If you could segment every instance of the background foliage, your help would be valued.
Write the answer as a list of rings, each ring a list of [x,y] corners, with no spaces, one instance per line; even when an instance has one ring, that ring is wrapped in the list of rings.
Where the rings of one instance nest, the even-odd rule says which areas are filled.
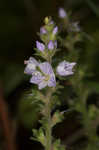
[[[33,54],[33,47],[35,47],[35,40],[38,39],[37,34],[45,16],[52,16],[56,21],[58,25],[61,21],[58,19],[57,14],[58,8],[63,6],[68,12],[72,12],[73,17],[72,19],[80,22],[80,25],[83,30],[85,34],[85,42],[80,45],[82,46],[78,48],[81,49],[79,57],[79,64],[81,64],[81,71],[83,70],[82,66],[86,66],[86,74],[84,74],[83,82],[87,89],[89,93],[87,99],[87,103],[86,107],[93,106],[93,113],[99,106],[99,66],[98,68],[99,60],[99,4],[98,0],[52,0],[17,0],[13,1],[1,0],[0,3],[0,36],[0,72],[0,86],[2,87],[10,115],[10,119],[13,120],[14,132],[16,138],[17,144],[19,149],[24,150],[30,147],[32,150],[35,145],[35,148],[42,147],[37,143],[33,142],[29,139],[32,134],[31,129],[39,126],[38,121],[39,115],[37,112],[37,108],[33,102],[33,97],[26,96],[31,94],[31,88],[34,89],[28,82],[29,78],[23,74],[24,68],[23,61],[29,58],[30,55]],[[82,147],[82,143],[86,144],[84,137],[82,136],[76,140],[72,141],[70,138],[73,133],[78,133],[80,127],[79,114],[76,112],[69,111],[71,112],[66,113],[66,118],[62,124],[57,125],[54,132],[55,136],[60,136],[64,142],[67,139],[72,142],[68,142],[68,149],[74,148],[77,150],[78,146]],[[70,107],[66,99],[73,99],[76,97],[75,93],[67,80],[65,89],[62,92],[60,99],[64,96],[62,100],[62,106],[58,109],[64,110]],[[0,128],[0,138],[3,139],[3,134]],[[84,123],[88,125],[88,116]],[[81,106],[83,105],[78,103],[77,109],[79,109],[79,105]],[[74,134],[74,139],[76,139],[76,134]],[[98,133],[98,126],[97,124],[97,135]],[[89,145],[88,149],[92,150]],[[97,146],[96,149],[94,147],[93,150],[97,150]],[[58,134],[59,128],[61,130]],[[3,144],[2,139],[1,144]]]

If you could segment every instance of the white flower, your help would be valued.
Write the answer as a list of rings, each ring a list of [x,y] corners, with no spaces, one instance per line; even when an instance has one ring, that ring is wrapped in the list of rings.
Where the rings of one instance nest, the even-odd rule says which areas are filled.
[[[55,87],[56,86],[56,82],[55,75],[51,66],[48,62],[43,62],[45,63],[40,63],[39,66],[38,66],[41,71],[42,72],[38,71],[34,72],[34,74],[32,74],[32,78],[30,80],[31,83],[37,84],[39,89],[42,89],[46,87],[47,86],[51,87]]]
[[[75,62],[71,63],[68,62],[64,60],[63,62],[62,60],[61,64],[60,62],[57,68],[57,74],[59,74],[61,76],[65,76],[72,75],[74,73],[72,69],[73,69],[73,67],[77,64]]]
[[[40,64],[32,57],[30,57],[28,61],[25,61],[26,67],[24,71],[24,73],[29,74],[31,75],[36,69],[36,67]]]

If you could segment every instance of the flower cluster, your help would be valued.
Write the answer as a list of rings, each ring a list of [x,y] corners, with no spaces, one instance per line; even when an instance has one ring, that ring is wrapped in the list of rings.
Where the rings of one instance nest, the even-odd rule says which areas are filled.
[[[26,62],[27,65],[24,72],[27,74],[32,75],[31,80],[30,78],[30,83],[33,83],[38,85],[39,89],[42,89],[47,86],[51,87],[55,87],[56,86],[56,82],[55,75],[52,68],[51,64],[47,62],[40,63],[36,61],[33,57],[29,57],[31,58],[27,61]],[[60,63],[59,64],[56,69],[57,70],[57,74],[61,76],[65,76],[72,75],[73,73],[73,69],[72,71],[73,67],[77,64],[75,63],[71,63],[64,61]]]
[[[51,18],[46,17],[44,23],[45,21],[45,25],[40,28],[40,32],[39,34],[42,41],[43,42],[37,41],[36,42],[36,49],[40,56],[47,60],[49,59],[47,58],[51,59],[54,55],[56,51],[57,47],[57,42],[56,37],[58,32],[58,28],[55,24],[51,19]]]
[[[28,61],[25,61],[26,67],[24,72],[32,76],[30,80],[30,84],[31,83],[38,85],[38,88],[41,89],[45,88],[46,86],[51,87],[55,87],[56,85],[56,79],[55,74],[51,65],[52,56],[55,54],[57,47],[57,43],[56,36],[58,32],[58,27],[54,25],[54,22],[49,18],[45,18],[45,24],[44,26],[40,28],[40,37],[42,41],[43,42],[36,41],[36,49],[38,54],[46,60],[45,62],[38,62],[35,58],[31,57],[30,57]],[[57,74],[61,76],[65,76],[72,75],[73,73],[73,67],[77,64],[75,63],[70,63],[66,61],[64,61],[60,63],[59,64],[56,68],[56,70]]]

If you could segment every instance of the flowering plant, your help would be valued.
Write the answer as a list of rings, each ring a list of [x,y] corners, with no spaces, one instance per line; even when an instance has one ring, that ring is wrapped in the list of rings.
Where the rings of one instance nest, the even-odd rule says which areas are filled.
[[[30,82],[30,83],[35,84],[38,86],[38,92],[40,96],[39,102],[40,100],[42,104],[40,110],[40,111],[43,116],[41,120],[40,121],[41,125],[42,125],[39,131],[35,130],[33,130],[33,134],[34,134],[36,140],[42,143],[42,144],[45,148],[45,150],[52,150],[50,149],[57,150],[63,150],[64,148],[61,144],[59,140],[54,140],[56,139],[52,138],[52,129],[55,125],[61,121],[62,121],[63,115],[61,112],[57,111],[52,115],[52,111],[55,106],[56,106],[58,102],[54,102],[55,93],[59,92],[58,91],[58,89],[62,88],[59,83],[60,82],[56,81],[56,77],[58,78],[59,76],[64,77],[71,75],[73,75],[73,69],[76,64],[75,62],[71,62],[71,63],[65,60],[62,60],[62,62],[59,62],[55,68],[53,68],[53,63],[54,57],[58,50],[57,38],[58,36],[58,26],[56,26],[54,22],[50,17],[46,17],[44,21],[45,25],[44,26],[40,28],[40,32],[39,34],[41,41],[36,41],[36,48],[35,48],[37,56],[44,59],[42,63],[42,59],[38,61],[33,57],[30,57],[28,61],[25,61],[26,67],[24,72],[29,75],[31,75]]]
[[[70,97],[68,102],[68,104],[71,109],[82,114],[82,118],[81,123],[83,124],[84,128],[85,131],[92,132],[92,135],[88,135],[89,141],[89,143],[87,147],[86,145],[86,150],[87,150],[91,149],[92,141],[92,140],[95,136],[96,141],[93,142],[97,142],[97,137],[95,133],[95,130],[90,126],[87,125],[92,124],[93,118],[97,112],[96,108],[92,107],[87,111],[86,107],[86,103],[90,89],[84,84],[83,80],[87,71],[87,67],[80,64],[76,70],[75,72],[75,67],[78,66],[79,58],[79,52],[75,47],[76,43],[83,40],[83,36],[84,34],[78,24],[78,22],[72,22],[69,18],[69,16],[63,8],[59,8],[59,16],[61,20],[61,25],[57,26],[51,17],[46,17],[44,21],[44,25],[40,28],[40,31],[39,36],[41,41],[36,41],[35,55],[35,59],[34,57],[30,57],[28,61],[25,61],[26,67],[24,72],[29,75],[31,76],[30,81],[31,84],[35,84],[37,89],[33,91],[34,96],[35,98],[35,102],[37,102],[39,106],[38,111],[41,115],[40,126],[39,130],[33,129],[33,135],[32,139],[37,141],[41,143],[43,146],[45,150],[63,150],[65,149],[65,145],[63,146],[61,141],[56,139],[53,135],[53,127],[64,119],[64,114],[68,110],[60,111],[56,107],[61,104],[60,98],[60,94],[62,98],[62,96],[60,92],[61,90],[66,87],[66,82],[64,82],[64,87],[61,81],[62,80],[66,81],[69,76],[69,83],[73,89],[75,96],[75,97],[72,102]],[[61,34],[64,30],[65,36],[61,36]]]

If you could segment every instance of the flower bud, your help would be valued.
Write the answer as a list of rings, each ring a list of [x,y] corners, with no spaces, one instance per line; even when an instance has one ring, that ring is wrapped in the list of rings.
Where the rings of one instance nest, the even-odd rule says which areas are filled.
[[[49,50],[53,50],[54,48],[54,44],[52,40],[50,40],[48,44],[48,48]]]
[[[45,47],[46,46],[42,43],[38,41],[36,41],[36,46],[39,51],[44,51]]]
[[[59,13],[59,17],[62,18],[63,18],[67,17],[67,13],[66,12],[63,8],[59,8],[59,12],[57,13]]]

